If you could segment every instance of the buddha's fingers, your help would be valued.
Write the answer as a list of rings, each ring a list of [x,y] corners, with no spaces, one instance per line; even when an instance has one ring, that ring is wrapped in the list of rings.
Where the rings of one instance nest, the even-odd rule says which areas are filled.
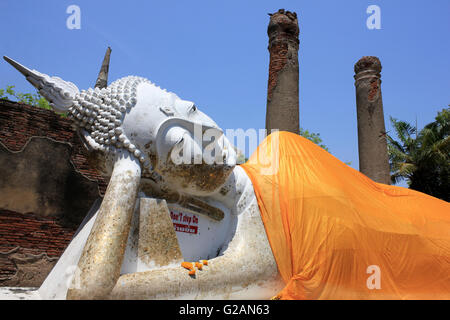
[[[122,153],[115,164],[108,187],[95,222],[84,248],[78,264],[78,276],[73,278],[71,287],[67,294],[67,299],[103,299],[108,296],[114,287],[119,277],[130,228],[132,215],[135,207],[136,198],[141,176],[141,168],[138,161],[129,157],[129,153]]]

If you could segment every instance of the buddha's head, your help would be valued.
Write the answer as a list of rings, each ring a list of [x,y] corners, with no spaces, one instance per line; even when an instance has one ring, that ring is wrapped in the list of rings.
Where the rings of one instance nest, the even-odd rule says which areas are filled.
[[[50,103],[55,110],[65,112],[71,118],[95,164],[103,175],[109,176],[118,157],[129,157],[141,164],[143,181],[152,181],[160,187],[172,191],[202,196],[212,193],[223,185],[236,163],[236,152],[215,122],[199,110],[193,102],[182,100],[176,94],[163,90],[144,78],[131,76],[120,79],[101,89],[97,88],[80,91],[73,83],[32,70],[5,56],[6,61],[16,68]]]
[[[107,89],[82,91],[77,97],[77,101],[70,110],[71,115],[84,133],[85,141],[102,155],[107,155],[103,173],[109,175],[116,152],[127,152],[143,165],[143,179],[154,179],[155,172],[163,180],[158,183],[171,190],[199,196],[208,195],[223,185],[236,163],[236,152],[217,124],[192,102],[180,99],[177,95],[162,89],[142,78],[134,77],[126,77],[114,82]]]

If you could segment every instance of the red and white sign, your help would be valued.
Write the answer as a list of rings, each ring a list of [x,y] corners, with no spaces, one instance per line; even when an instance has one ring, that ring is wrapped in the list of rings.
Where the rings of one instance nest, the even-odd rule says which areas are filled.
[[[191,234],[197,234],[198,232],[198,217],[194,214],[184,213],[176,211],[171,211],[170,214],[176,232],[183,232]]]

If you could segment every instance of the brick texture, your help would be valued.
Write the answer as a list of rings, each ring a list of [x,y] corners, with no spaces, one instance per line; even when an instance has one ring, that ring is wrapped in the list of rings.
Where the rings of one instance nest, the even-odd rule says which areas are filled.
[[[268,49],[270,53],[267,99],[266,122],[266,129],[270,131],[274,129],[296,133],[299,134],[299,67],[298,60],[299,38],[299,29],[297,15],[296,13],[281,9],[270,15],[270,19],[267,31],[269,39]]]
[[[89,163],[87,159],[87,154],[71,124],[70,120],[62,117],[50,110],[46,110],[31,106],[6,100],[0,100],[0,142],[11,151],[15,152],[20,151],[31,137],[47,137],[59,142],[69,143],[72,147],[71,161],[77,171],[89,179],[97,182],[99,186],[99,193],[103,195],[106,189],[107,183]],[[58,223],[57,217],[40,217],[31,212],[21,213],[11,211],[0,208],[0,280],[13,277],[18,271],[9,252],[23,256],[45,254],[51,258],[58,258],[63,252],[73,237],[76,227],[65,227]]]
[[[0,142],[4,144],[10,151],[20,151],[31,137],[35,136],[42,137],[47,137],[57,141],[70,143],[73,147],[73,151],[71,160],[77,170],[91,180],[98,181],[100,192],[103,195],[106,189],[107,183],[98,173],[95,169],[90,166],[87,159],[87,154],[75,131],[71,126],[71,121],[58,115],[52,111],[6,100],[0,100]]]
[[[38,255],[45,252],[50,257],[59,257],[70,242],[74,234],[75,230],[70,228],[66,228],[58,224],[54,219],[37,217],[31,213],[23,214],[11,211],[0,209],[0,252],[5,253],[19,247],[19,250],[14,253],[29,255]],[[0,255],[0,278],[10,277],[14,275],[17,271],[13,262],[7,255]]]

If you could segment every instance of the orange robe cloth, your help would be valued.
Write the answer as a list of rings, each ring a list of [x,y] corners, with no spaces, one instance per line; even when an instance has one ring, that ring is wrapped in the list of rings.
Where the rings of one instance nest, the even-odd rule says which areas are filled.
[[[284,299],[450,299],[450,203],[406,188],[391,186],[377,183],[342,162],[318,146],[301,136],[286,132],[270,134],[261,144],[246,164],[241,165],[252,181],[266,231],[279,271],[287,286],[275,298]]]

